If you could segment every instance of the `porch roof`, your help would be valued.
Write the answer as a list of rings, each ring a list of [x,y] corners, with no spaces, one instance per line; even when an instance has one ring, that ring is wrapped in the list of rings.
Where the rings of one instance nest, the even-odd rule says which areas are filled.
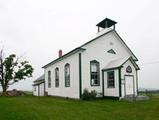
[[[34,82],[33,86],[38,85],[45,82],[45,75],[44,74],[42,75],[34,81]]]
[[[122,58],[114,60],[108,63],[102,70],[106,70],[118,68],[120,67],[129,60],[130,60],[130,61],[138,71],[139,70],[141,69],[139,67],[133,59],[132,57],[124,57],[126,58]]]
[[[32,85],[32,86],[36,86],[41,84],[46,82],[44,81],[39,81],[33,84]]]
[[[44,74],[42,75],[35,80],[34,82],[37,82],[45,79],[45,75]]]

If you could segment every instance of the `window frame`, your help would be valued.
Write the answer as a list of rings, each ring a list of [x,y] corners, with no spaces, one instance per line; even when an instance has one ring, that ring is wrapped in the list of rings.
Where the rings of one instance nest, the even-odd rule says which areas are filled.
[[[107,88],[115,88],[115,71],[113,69],[112,71],[108,71],[107,74]],[[109,77],[110,75],[108,74],[113,73],[113,79],[110,79]],[[113,84],[111,83],[113,80]],[[111,86],[111,84],[112,84],[112,85]]]
[[[51,71],[49,69],[48,74],[48,88],[51,88]]]
[[[34,86],[34,90],[36,93],[36,86]]]
[[[57,66],[55,69],[55,87],[58,88],[59,86],[59,68]],[[56,70],[57,72],[58,70],[58,76],[57,74]]]
[[[132,73],[132,68],[129,64],[126,68],[126,73]]]
[[[65,87],[70,87],[70,65],[69,63],[66,63],[64,67],[64,71],[65,83]],[[68,66],[69,74],[68,76],[66,76],[66,72]]]
[[[112,54],[116,54],[117,53],[113,50],[115,49],[109,49],[107,52]]]
[[[93,86],[100,86],[100,64],[97,60],[93,60],[91,61],[90,62],[90,85]],[[93,84],[92,81],[92,75],[91,66],[92,64],[96,64],[97,66],[97,84]],[[94,74],[95,74],[95,73],[94,72]]]

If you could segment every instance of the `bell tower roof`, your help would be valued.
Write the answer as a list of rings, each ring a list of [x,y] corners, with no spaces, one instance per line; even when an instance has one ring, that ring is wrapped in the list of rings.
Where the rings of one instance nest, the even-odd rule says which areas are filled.
[[[96,26],[100,27],[101,28],[108,28],[115,25],[117,22],[114,21],[108,18],[105,18],[103,21],[99,22]]]

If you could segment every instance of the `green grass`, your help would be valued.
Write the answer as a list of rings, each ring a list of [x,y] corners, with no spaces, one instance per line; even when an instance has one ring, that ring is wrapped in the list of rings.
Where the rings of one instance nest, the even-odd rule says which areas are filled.
[[[131,102],[123,101],[107,100],[105,99],[101,100],[85,101],[71,100],[59,98],[49,97],[38,97],[28,96],[24,96],[22,97],[0,97],[0,120],[159,120],[159,97],[157,96],[153,97],[148,101]]]

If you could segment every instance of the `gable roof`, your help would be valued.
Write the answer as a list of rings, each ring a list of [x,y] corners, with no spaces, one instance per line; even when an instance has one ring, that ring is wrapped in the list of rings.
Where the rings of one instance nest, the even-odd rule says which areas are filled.
[[[124,41],[117,32],[117,31],[114,30],[114,31],[116,34],[120,39],[125,46],[135,58],[135,61],[138,61],[137,57],[136,57],[129,47],[128,47]]]
[[[138,66],[132,58],[133,57],[129,57],[127,58],[122,58],[114,60],[108,63],[102,70],[107,70],[121,67],[121,66],[127,62],[129,59],[130,61],[137,70],[140,70],[139,66]]]
[[[84,51],[86,49],[79,47],[77,48],[76,48],[62,56],[47,64],[42,67],[43,68],[45,68],[50,65],[62,60],[67,57],[80,51]]]
[[[92,42],[105,35],[115,30],[111,29],[106,32],[98,36],[87,42],[81,45],[80,47],[83,47],[88,44]]]
[[[133,56],[135,59],[133,60],[138,61],[137,57],[136,57],[130,49],[122,39],[119,35],[114,29],[111,29],[106,32],[100,35],[89,41],[85,43],[79,47],[76,48],[62,56],[47,64],[42,67],[42,68],[46,68],[46,67],[55,63],[62,60],[67,57],[76,53],[80,51],[83,51],[87,49],[81,48],[88,44],[92,42],[105,35],[111,32],[117,33],[116,34],[120,39],[123,44]]]
[[[116,31],[113,29],[112,29],[108,31],[103,34],[99,35],[101,36],[96,37],[93,39],[87,42],[80,46],[81,47],[83,47],[88,44],[101,37],[111,32],[114,32],[120,39],[123,44],[134,57],[135,59],[133,60],[138,61],[138,60],[137,58],[134,54],[126,44],[117,32],[118,31]]]

